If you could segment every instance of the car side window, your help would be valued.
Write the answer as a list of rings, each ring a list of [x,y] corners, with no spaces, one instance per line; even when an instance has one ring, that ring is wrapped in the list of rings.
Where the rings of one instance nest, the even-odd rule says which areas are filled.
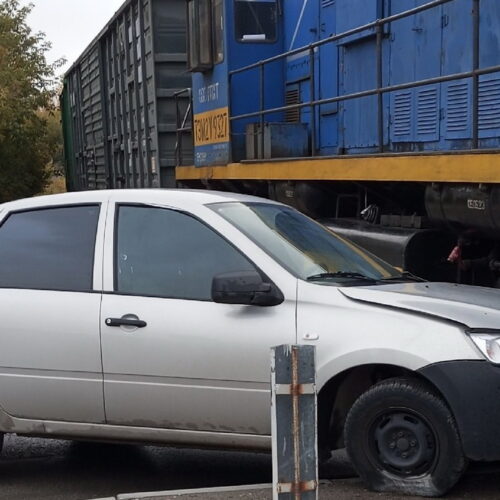
[[[13,288],[70,291],[92,291],[94,254],[98,220],[100,209],[100,205],[85,205],[40,209],[11,213],[0,227],[0,288]]]
[[[244,256],[222,237],[210,228],[192,216],[174,210],[150,207],[121,205],[118,210],[118,223],[115,253],[115,290],[121,293],[137,295],[196,300],[211,300],[211,289],[213,277],[220,273],[255,270],[254,266]]]

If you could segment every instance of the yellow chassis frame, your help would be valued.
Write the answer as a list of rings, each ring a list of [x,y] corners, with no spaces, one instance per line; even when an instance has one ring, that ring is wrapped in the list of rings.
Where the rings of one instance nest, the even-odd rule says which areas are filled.
[[[290,180],[301,181],[374,181],[397,182],[438,182],[461,183],[500,183],[500,152],[467,152],[424,154],[401,154],[358,156],[352,156],[261,161],[250,161],[222,166],[197,168],[193,166],[176,168],[177,179],[181,181],[196,180],[270,180],[283,181]]]

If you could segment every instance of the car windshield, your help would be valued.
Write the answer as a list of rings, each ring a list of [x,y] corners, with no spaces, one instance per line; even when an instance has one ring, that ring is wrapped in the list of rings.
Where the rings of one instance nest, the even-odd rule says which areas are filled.
[[[325,227],[293,209],[279,204],[228,202],[209,205],[212,209],[236,227],[294,275],[303,280],[341,283],[354,280],[361,283],[404,277],[396,269],[349,241],[335,234]]]

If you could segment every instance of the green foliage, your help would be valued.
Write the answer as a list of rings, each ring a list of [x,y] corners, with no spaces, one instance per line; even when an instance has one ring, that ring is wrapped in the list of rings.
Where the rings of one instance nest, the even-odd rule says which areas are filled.
[[[57,175],[62,175],[64,171],[64,158],[63,139],[61,121],[61,112],[59,108],[51,110],[44,110],[39,113],[39,117],[46,121],[46,127],[47,131],[46,138],[48,148],[51,153],[51,157],[49,167],[50,173]]]
[[[18,0],[0,0],[0,203],[17,198],[31,196],[42,191],[49,177],[47,166],[52,160],[60,142],[56,137],[53,124],[56,110],[55,102],[57,79],[54,75],[62,60],[50,65],[45,58],[50,46],[43,33],[33,33],[27,23],[27,17],[34,5],[21,7]]]

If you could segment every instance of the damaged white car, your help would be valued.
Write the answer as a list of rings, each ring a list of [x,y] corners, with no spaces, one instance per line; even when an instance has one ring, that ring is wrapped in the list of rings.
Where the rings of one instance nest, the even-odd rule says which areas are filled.
[[[270,450],[270,348],[275,345],[301,343],[317,345],[319,398],[319,441],[322,458],[327,458],[331,450],[346,446],[356,470],[375,491],[401,491],[430,496],[444,494],[458,481],[469,460],[500,460],[500,291],[447,284],[433,284],[405,275],[289,207],[258,198],[205,191],[130,190],[77,193],[17,201],[0,206],[0,431],[22,435],[158,443],[198,447]]]

